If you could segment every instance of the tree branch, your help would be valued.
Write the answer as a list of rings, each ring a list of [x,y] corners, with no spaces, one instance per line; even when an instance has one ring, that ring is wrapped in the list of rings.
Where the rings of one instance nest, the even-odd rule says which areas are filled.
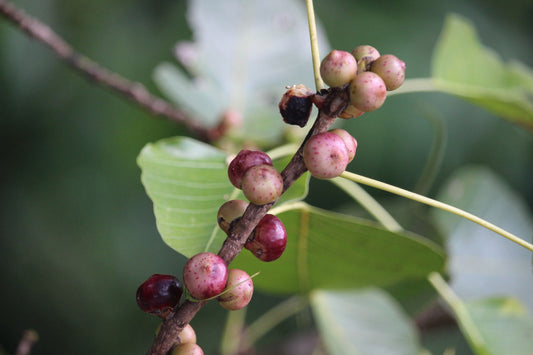
[[[306,142],[311,136],[328,130],[338,115],[342,112],[349,102],[348,88],[344,88],[332,88],[322,94],[325,98],[323,105],[312,128],[289,163],[281,173],[284,183],[283,193],[307,170],[303,158],[303,148]],[[258,223],[277,201],[264,205],[258,205],[250,204],[241,218],[231,229],[218,254],[228,266],[242,249],[250,234]],[[194,302],[187,300],[163,322],[159,332],[147,354],[152,355],[164,355],[170,350],[180,332],[193,318],[206,302]]]
[[[200,139],[207,142],[217,139],[224,133],[221,127],[209,128],[202,125],[200,121],[188,116],[183,112],[164,100],[154,96],[140,83],[131,81],[101,66],[97,63],[77,52],[64,40],[49,27],[35,18],[28,15],[5,0],[0,0],[0,13],[7,19],[28,35],[49,47],[56,55],[70,66],[91,80],[105,87],[109,88],[132,101],[149,112],[185,126]]]

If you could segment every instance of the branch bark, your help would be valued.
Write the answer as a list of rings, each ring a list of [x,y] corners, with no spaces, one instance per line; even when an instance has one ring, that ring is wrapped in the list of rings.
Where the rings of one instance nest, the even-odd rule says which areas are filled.
[[[151,94],[141,83],[128,80],[118,74],[107,69],[76,51],[47,25],[32,17],[5,0],[0,0],[0,14],[2,15],[20,29],[31,37],[44,44],[54,52],[60,59],[90,80],[110,89],[133,102],[148,111],[156,115],[185,126],[189,130],[199,139],[209,143],[224,134],[222,124],[213,128],[205,127],[197,120],[189,116],[166,101]]]
[[[323,106],[320,110],[312,128],[289,163],[281,173],[284,183],[283,193],[307,170],[303,158],[303,148],[306,142],[311,136],[328,130],[338,115],[342,112],[349,102],[349,94],[347,88],[332,88],[324,94],[325,98]],[[277,201],[264,205],[258,205],[250,204],[241,218],[231,229],[218,254],[228,266],[242,249],[249,236],[257,224]],[[194,302],[187,300],[163,322],[159,332],[146,355],[164,355],[171,349],[177,337],[181,331],[193,318],[206,302]]]

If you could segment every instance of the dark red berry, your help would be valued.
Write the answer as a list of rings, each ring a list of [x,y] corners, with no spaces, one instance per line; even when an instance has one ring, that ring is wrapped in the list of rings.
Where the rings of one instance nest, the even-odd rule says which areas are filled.
[[[182,287],[177,278],[171,275],[154,274],[139,286],[136,295],[137,303],[142,310],[148,313],[154,314],[164,318],[178,305],[183,291]]]
[[[266,153],[259,151],[245,150],[241,150],[235,158],[231,162],[228,167],[228,176],[230,181],[236,188],[240,189],[242,185],[242,179],[247,170],[252,167],[258,165],[263,165],[263,164],[272,166],[272,160]]]
[[[286,247],[287,241],[287,236],[285,228],[283,224],[279,218],[271,214],[268,214],[263,217],[254,230],[245,244],[245,248],[249,250],[258,258],[263,261],[272,261],[278,259],[283,253]]]
[[[292,125],[296,125],[303,127],[307,124],[312,108],[312,98],[315,94],[309,89],[301,84],[296,86],[288,87],[286,92],[283,96],[278,106],[284,122]]]

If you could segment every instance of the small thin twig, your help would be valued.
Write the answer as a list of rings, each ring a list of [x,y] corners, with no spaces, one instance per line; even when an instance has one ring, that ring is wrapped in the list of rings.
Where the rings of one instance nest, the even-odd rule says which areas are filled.
[[[70,66],[96,83],[109,88],[127,98],[143,108],[154,114],[168,119],[174,122],[184,125],[200,139],[204,141],[212,141],[223,134],[219,126],[211,129],[202,125],[199,120],[195,120],[176,108],[165,100],[154,96],[140,83],[131,81],[101,66],[97,63],[77,52],[47,25],[28,15],[5,0],[0,0],[0,13],[7,19],[28,35],[49,47],[56,55]]]
[[[283,193],[307,170],[303,158],[303,147],[308,139],[313,135],[327,131],[337,117],[346,107],[349,101],[349,94],[347,88],[332,88],[327,91],[323,105],[312,128],[289,163],[281,173],[284,183]],[[232,227],[228,236],[218,254],[228,266],[241,250],[252,231],[261,219],[277,201],[261,206],[250,203],[240,220]],[[152,355],[164,355],[172,346],[177,336],[181,331],[193,318],[198,311],[204,306],[206,302],[192,302],[187,300],[172,314],[163,322],[159,332],[147,354]]]
[[[17,347],[15,355],[29,355],[33,346],[38,340],[38,335],[36,331],[29,329],[30,330],[25,330],[21,339]]]

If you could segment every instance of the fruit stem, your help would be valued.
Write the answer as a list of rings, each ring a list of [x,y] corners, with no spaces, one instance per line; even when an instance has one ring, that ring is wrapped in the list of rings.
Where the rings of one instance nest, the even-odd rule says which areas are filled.
[[[247,307],[236,311],[229,311],[220,347],[220,353],[223,355],[230,355],[239,354],[239,349],[242,338],[241,334],[245,324],[246,313]]]
[[[287,299],[270,309],[258,318],[246,328],[243,340],[243,346],[242,351],[248,350],[254,343],[269,331],[286,319],[304,309],[309,303],[308,297],[298,296],[294,296]]]
[[[476,353],[484,355],[489,354],[489,352],[484,341],[466,307],[459,297],[456,295],[440,274],[436,272],[432,272],[428,277],[428,280],[454,312],[456,316],[460,327],[463,331]]]
[[[315,18],[313,2],[312,0],[306,0],[307,13],[309,29],[309,33],[313,66],[314,75],[316,90],[319,91],[324,89],[324,84],[320,75],[320,58]]]
[[[435,84],[434,80],[431,78],[414,78],[412,79],[406,79],[401,86],[397,89],[393,91],[388,91],[386,96],[391,96],[401,94],[421,92],[435,92],[439,91]]]
[[[533,251],[533,244],[529,243],[522,239],[487,221],[463,210],[436,200],[420,195],[404,189],[353,173],[344,171],[340,176],[346,179],[398,195],[427,205],[452,213],[476,223],[490,230],[531,251]]]
[[[336,185],[356,201],[380,223],[388,230],[394,232],[399,232],[403,230],[400,224],[390,215],[388,211],[367,192],[362,187],[355,183],[346,179],[338,177],[328,180]]]

